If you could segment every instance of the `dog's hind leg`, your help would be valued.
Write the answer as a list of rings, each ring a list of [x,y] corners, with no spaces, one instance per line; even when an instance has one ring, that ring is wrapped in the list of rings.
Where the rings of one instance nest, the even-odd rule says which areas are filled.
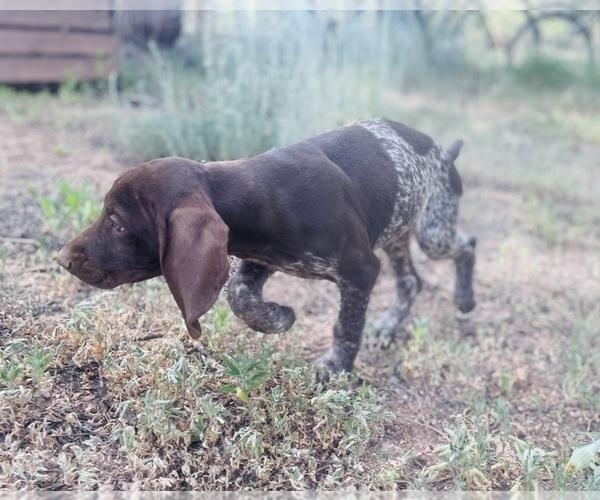
[[[455,262],[456,276],[454,295],[454,301],[458,309],[462,312],[470,312],[475,306],[473,290],[473,275],[474,269],[476,240],[474,236],[462,234],[457,229],[458,197],[451,194],[445,197],[437,197],[428,205],[417,227],[417,237],[420,247],[428,257],[436,260],[443,259],[451,259]]]
[[[273,274],[273,270],[259,264],[246,261],[242,261],[238,269],[231,277],[228,283],[227,298],[232,311],[253,330],[264,333],[275,334],[287,331],[295,323],[295,315],[292,308],[271,302],[264,302],[262,295],[263,286],[267,279]]]
[[[456,250],[453,256],[456,269],[456,279],[454,295],[454,300],[456,305],[460,311],[465,313],[471,311],[476,305],[473,289],[473,276],[475,260],[475,249],[477,240],[475,236],[458,234],[456,244]]]
[[[409,233],[404,233],[382,247],[389,259],[395,275],[396,283],[396,297],[391,307],[378,318],[374,324],[376,334],[390,341],[394,341],[399,333],[403,330],[412,304],[422,285],[422,281],[416,272],[412,263],[409,246]]]

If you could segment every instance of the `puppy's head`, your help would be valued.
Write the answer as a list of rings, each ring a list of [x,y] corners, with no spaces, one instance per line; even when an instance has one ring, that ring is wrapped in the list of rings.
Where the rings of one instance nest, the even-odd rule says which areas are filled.
[[[188,331],[193,338],[198,338],[201,332],[198,320],[214,303],[227,278],[229,266],[227,255],[228,228],[216,212],[206,191],[202,173],[196,162],[179,158],[165,158],[140,165],[119,177],[106,195],[101,216],[95,223],[61,249],[57,257],[58,263],[81,280],[95,287],[109,289],[127,283],[142,281],[162,274],[184,316]]]

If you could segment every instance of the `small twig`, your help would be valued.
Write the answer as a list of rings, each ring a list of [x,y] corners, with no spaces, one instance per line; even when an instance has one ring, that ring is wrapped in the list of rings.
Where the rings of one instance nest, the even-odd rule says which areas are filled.
[[[96,434],[90,431],[89,432],[81,433],[71,433],[53,434],[49,434],[49,436],[57,438],[72,437],[87,437]]]
[[[432,426],[423,422],[417,421],[411,421],[402,419],[398,419],[399,422],[404,424],[407,425],[416,424],[427,428],[433,431],[439,435],[445,438],[449,437],[448,436]]]
[[[145,341],[152,340],[165,337],[165,334],[151,334],[144,337],[134,339],[135,342],[140,342]]]
[[[38,272],[47,272],[56,270],[58,267],[57,263],[52,265],[47,265],[37,266],[29,268],[27,268],[17,273],[18,274],[22,274]]]
[[[4,236],[0,236],[0,241],[4,242],[20,244],[32,244],[38,246],[39,246],[39,244],[38,240],[32,238],[10,237]]]
[[[99,364],[97,369],[98,379],[98,384],[100,388],[104,388],[104,384],[102,372],[102,368]]]

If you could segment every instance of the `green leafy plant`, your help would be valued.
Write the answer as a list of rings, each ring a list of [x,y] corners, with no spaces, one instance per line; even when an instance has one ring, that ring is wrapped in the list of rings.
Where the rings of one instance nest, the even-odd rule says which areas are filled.
[[[430,480],[435,479],[440,471],[449,470],[453,478],[455,488],[459,490],[470,489],[485,489],[489,487],[489,480],[485,474],[487,466],[493,456],[491,452],[492,438],[488,432],[473,432],[467,422],[457,421],[452,429],[445,429],[449,439],[448,443],[440,446],[435,451],[440,460],[438,464],[428,467],[424,471],[424,476]]]
[[[23,356],[30,348],[27,342],[22,339],[14,339],[0,350],[0,386],[5,387],[14,387],[18,385],[22,379],[21,376],[24,370]]]
[[[16,385],[19,380],[24,368],[23,364],[17,360],[7,360],[2,362],[0,366],[0,380],[1,384],[7,387],[12,387]]]
[[[586,382],[596,379],[600,362],[600,354],[595,345],[598,330],[592,325],[593,315],[587,318],[578,317],[573,327],[573,332],[570,338],[570,342],[563,354],[567,369],[563,382],[563,389],[566,397],[580,400],[589,404],[598,404],[597,397]]]
[[[101,209],[101,205],[97,200],[94,194],[95,188],[92,184],[86,181],[79,186],[74,186],[65,180],[60,179],[56,181],[53,194],[48,196],[39,194],[35,188],[32,189],[42,210],[47,228],[54,233],[69,230],[76,233],[81,231],[99,217]]]
[[[522,474],[518,481],[513,488],[513,490],[521,489],[527,491],[539,491],[539,472],[545,469],[548,473],[552,473],[550,469],[551,465],[548,459],[557,455],[557,452],[547,452],[538,447],[534,447],[524,441],[513,436],[509,436],[510,440],[514,443],[519,461],[522,469]]]
[[[55,155],[59,157],[63,157],[68,156],[69,152],[69,149],[62,143],[56,143],[53,149]]]
[[[68,70],[65,74],[63,80],[58,89],[58,94],[61,99],[67,101],[74,101],[77,97],[77,90],[79,83],[78,79],[75,76],[72,71]]]
[[[574,449],[571,456],[566,465],[565,470],[567,475],[571,476],[582,470],[591,469],[595,471],[594,475],[600,476],[600,466],[595,464],[597,458],[600,458],[600,439],[597,439],[586,445]]]
[[[50,366],[53,360],[53,353],[40,347],[33,350],[24,360],[26,364],[30,369],[35,380],[39,380]]]
[[[246,403],[249,403],[249,393],[258,388],[268,379],[271,373],[266,367],[266,362],[271,353],[264,349],[262,355],[258,357],[251,357],[244,353],[240,353],[232,357],[222,356],[222,360],[226,367],[224,372],[228,375],[236,379],[236,383],[224,385],[219,390],[223,392],[235,393],[239,399]]]
[[[124,451],[129,455],[133,454],[137,445],[135,435],[135,429],[130,426],[125,426],[122,430],[118,435],[119,443]]]
[[[214,350],[219,350],[224,341],[226,343],[227,335],[230,330],[233,315],[230,309],[223,301],[219,300],[203,319],[202,327],[204,335],[203,340],[209,349]]]
[[[34,346],[24,339],[14,339],[0,351],[0,386],[11,387],[15,387],[25,379],[29,378],[38,381],[42,378],[54,360],[55,353],[40,345]]]

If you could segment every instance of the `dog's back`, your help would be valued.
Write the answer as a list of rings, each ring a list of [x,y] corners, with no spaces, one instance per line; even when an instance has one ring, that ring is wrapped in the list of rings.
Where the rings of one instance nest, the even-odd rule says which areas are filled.
[[[296,222],[301,225],[304,214],[309,225],[319,222],[323,225],[330,218],[339,218],[336,207],[353,207],[367,230],[372,246],[380,246],[396,233],[409,230],[422,212],[433,189],[440,184],[439,176],[449,176],[443,165],[444,151],[428,136],[402,124],[385,120],[364,120],[306,140],[290,146],[274,149],[254,157],[240,160],[240,175],[249,179],[246,185],[251,185],[253,190],[264,191],[263,198],[268,200],[273,210],[285,219],[283,212],[289,210]]]

